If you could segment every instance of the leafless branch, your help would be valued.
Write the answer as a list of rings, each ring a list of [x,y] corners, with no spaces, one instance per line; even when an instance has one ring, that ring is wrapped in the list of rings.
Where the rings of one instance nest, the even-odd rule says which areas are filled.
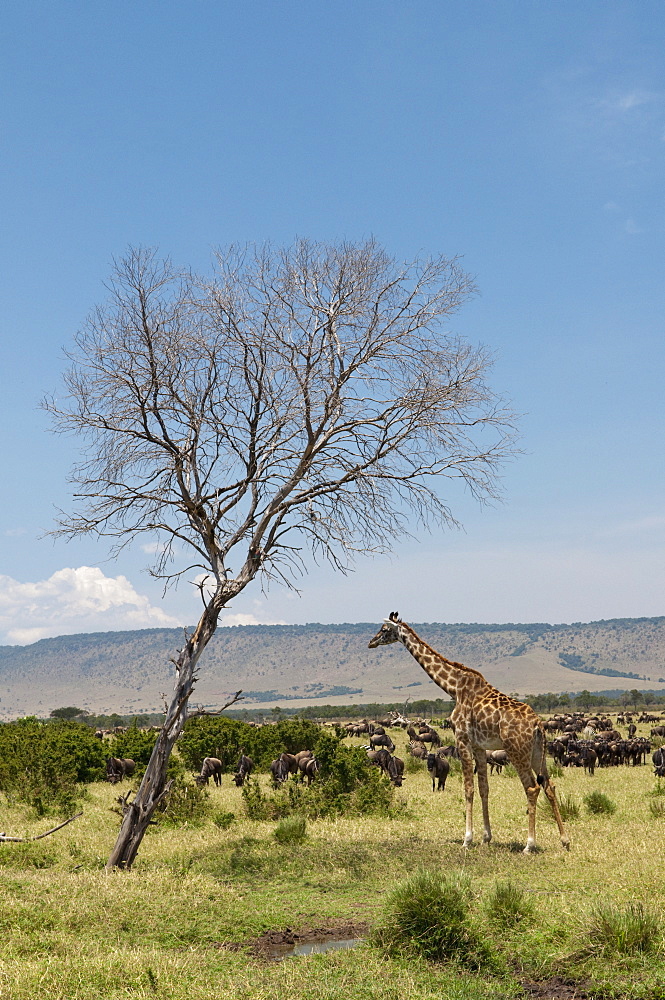
[[[50,835],[59,830],[84,814],[79,812],[53,828],[34,837],[18,837],[7,835],[4,833],[0,833],[0,842],[29,842],[36,841]]]

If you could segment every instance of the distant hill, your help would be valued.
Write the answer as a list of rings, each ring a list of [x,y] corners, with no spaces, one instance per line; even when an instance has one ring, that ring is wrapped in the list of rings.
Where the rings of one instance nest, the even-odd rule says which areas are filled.
[[[247,707],[281,705],[292,707],[329,703],[344,704],[440,697],[440,691],[400,644],[370,651],[366,645],[377,629],[377,623],[328,625],[321,624],[220,627],[202,658],[196,701],[211,708],[224,702],[225,693],[243,688]],[[420,636],[446,656],[481,670],[491,683],[509,693],[525,694],[617,688],[665,690],[665,616],[558,625],[540,624],[412,624]],[[0,646],[0,720],[30,714],[45,716],[54,708],[73,704],[97,714],[159,712],[174,683],[171,659],[182,644],[182,629],[152,629],[138,631],[69,635],[40,641],[28,646]]]

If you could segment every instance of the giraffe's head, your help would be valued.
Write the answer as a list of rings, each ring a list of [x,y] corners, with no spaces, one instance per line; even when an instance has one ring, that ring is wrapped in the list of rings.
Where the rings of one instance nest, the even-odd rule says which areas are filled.
[[[392,612],[387,620],[385,619],[383,624],[375,636],[368,644],[369,648],[374,648],[381,645],[390,644],[398,641],[399,639],[397,627],[400,621],[399,617],[397,612]]]

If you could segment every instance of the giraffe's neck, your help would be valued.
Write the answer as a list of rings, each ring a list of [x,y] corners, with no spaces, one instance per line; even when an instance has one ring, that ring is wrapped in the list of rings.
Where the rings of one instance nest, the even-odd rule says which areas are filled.
[[[458,681],[465,670],[462,666],[446,659],[422,641],[410,627],[401,622],[398,633],[400,640],[411,654],[435,683],[450,695],[454,700],[457,696]]]

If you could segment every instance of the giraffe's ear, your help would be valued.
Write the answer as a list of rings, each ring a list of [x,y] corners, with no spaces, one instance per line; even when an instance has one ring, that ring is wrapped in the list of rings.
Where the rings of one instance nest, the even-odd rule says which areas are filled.
[[[397,612],[391,612],[389,616],[389,620],[394,622],[398,622],[399,620],[399,616]]]

